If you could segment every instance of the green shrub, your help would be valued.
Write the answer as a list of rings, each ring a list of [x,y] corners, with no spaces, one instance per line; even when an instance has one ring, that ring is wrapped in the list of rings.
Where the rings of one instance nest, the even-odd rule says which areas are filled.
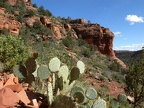
[[[71,48],[72,48],[77,44],[76,41],[72,36],[68,34],[67,37],[62,40],[63,43],[66,47]]]
[[[14,65],[22,63],[28,58],[29,54],[28,48],[24,45],[23,41],[18,37],[9,35],[5,36],[6,35],[0,35],[0,61],[4,63],[6,67],[6,69],[10,70]]]
[[[48,16],[48,17],[52,16],[52,14],[49,10],[45,10],[43,6],[40,6],[38,10],[38,11],[40,15]]]

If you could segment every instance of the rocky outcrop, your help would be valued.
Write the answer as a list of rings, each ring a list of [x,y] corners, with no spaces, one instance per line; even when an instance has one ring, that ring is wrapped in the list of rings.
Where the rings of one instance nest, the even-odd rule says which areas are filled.
[[[32,2],[32,0],[8,0],[6,1],[12,5],[14,5],[18,2],[23,2],[27,4],[31,4]]]
[[[27,17],[26,20],[26,25],[30,26],[31,27],[34,25],[32,24],[38,20],[40,20],[40,18],[35,16],[34,16],[30,17]]]
[[[61,25],[53,25],[53,30],[54,36],[58,39],[62,39],[62,32],[61,34],[60,29],[63,28],[59,26]]]
[[[84,19],[77,19],[75,20],[71,20],[70,23],[73,24],[86,24],[86,20]]]
[[[112,50],[113,44],[114,34],[107,28],[102,27],[98,24],[86,24],[88,25],[84,24],[71,24],[72,28],[74,29],[78,36],[83,38],[85,40],[90,44],[94,44],[95,45],[98,47],[98,51],[102,54],[110,56],[110,57],[114,58],[115,56],[113,49]]]
[[[8,29],[8,31],[15,35],[18,35],[19,33],[19,29],[21,25],[15,18],[14,16],[9,14],[7,12],[6,13],[4,8],[0,8],[0,30],[2,30],[4,28]]]
[[[41,18],[40,16],[40,20],[42,24],[48,26],[46,27],[51,27],[52,25],[51,20],[47,17],[42,16]]]

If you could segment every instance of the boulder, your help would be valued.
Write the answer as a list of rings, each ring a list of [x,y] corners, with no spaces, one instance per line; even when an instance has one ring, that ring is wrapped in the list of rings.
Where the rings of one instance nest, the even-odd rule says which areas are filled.
[[[17,106],[17,104],[20,100],[20,99],[10,88],[4,87],[4,88],[0,90],[0,108],[13,108],[16,104]]]
[[[51,27],[51,20],[47,17],[43,16],[39,18],[41,19],[40,20],[42,24],[48,26],[46,27]]]

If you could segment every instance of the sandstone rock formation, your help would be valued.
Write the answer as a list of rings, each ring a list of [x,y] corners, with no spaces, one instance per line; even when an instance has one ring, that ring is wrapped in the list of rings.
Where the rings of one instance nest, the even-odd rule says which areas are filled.
[[[40,16],[40,20],[42,24],[48,26],[46,27],[51,27],[52,25],[51,20],[47,17],[42,16],[41,18]]]
[[[110,56],[110,57],[114,58],[115,56],[113,49],[112,50],[113,44],[114,34],[107,28],[102,27],[98,24],[86,24],[88,25],[80,24],[71,24],[72,28],[74,29],[78,36],[83,38],[85,40],[90,44],[93,44],[97,46],[98,47],[98,51],[103,54],[106,55]]]
[[[26,20],[26,25],[31,26],[29,27],[33,26],[33,23],[38,20],[40,20],[40,18],[35,16],[31,16],[33,17],[27,17]]]
[[[75,24],[86,24],[86,20],[84,19],[77,19],[75,20],[71,20],[70,23]]]
[[[15,17],[7,13],[6,13],[4,8],[0,8],[0,30],[2,30],[4,28],[8,29],[8,32],[9,30],[12,34],[17,35],[19,34],[19,29],[21,24],[15,19]]]

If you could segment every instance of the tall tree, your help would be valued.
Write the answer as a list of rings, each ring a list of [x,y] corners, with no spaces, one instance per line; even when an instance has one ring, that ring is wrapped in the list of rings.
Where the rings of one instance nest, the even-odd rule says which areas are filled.
[[[144,107],[144,106],[141,106],[144,101],[144,52],[143,50],[143,55],[140,61],[137,62],[131,65],[127,71],[126,79],[126,83],[127,87],[126,88],[126,92],[133,96],[134,97],[134,101],[133,108],[142,107],[140,108]]]

